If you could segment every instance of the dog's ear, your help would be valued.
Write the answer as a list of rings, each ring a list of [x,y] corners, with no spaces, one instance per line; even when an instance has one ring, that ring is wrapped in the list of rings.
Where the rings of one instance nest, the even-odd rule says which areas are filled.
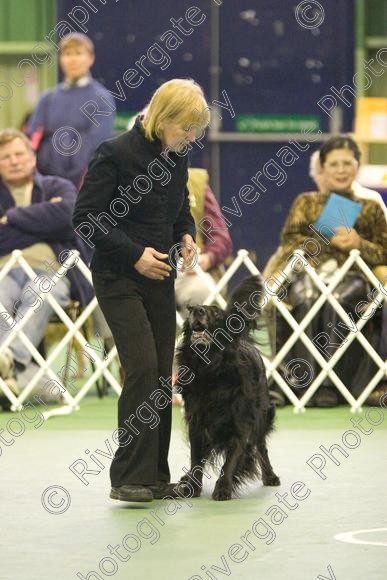
[[[192,305],[188,304],[186,304],[186,309],[189,311],[187,312],[191,312],[192,311],[194,307]]]

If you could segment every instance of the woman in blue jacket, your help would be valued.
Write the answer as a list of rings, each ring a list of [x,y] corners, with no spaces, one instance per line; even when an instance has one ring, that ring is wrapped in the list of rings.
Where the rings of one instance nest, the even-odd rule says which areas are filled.
[[[188,175],[188,153],[199,132],[209,123],[209,110],[201,88],[193,80],[175,79],[165,83],[154,93],[144,116],[139,116],[131,130],[100,145],[91,161],[76,203],[73,219],[76,233],[94,250],[90,265],[97,298],[114,337],[125,378],[118,406],[118,448],[111,466],[111,498],[126,501],[148,501],[168,495],[172,490],[168,461],[171,426],[171,377],[175,336],[174,265],[169,257],[177,245],[186,264],[191,260],[196,250],[194,222],[190,212],[186,186]]]

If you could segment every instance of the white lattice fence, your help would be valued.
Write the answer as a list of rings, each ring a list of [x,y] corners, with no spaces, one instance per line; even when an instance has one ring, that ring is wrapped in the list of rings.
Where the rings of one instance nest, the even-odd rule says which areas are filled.
[[[293,405],[296,412],[304,411],[306,405],[326,377],[330,379],[348,402],[353,412],[360,410],[362,404],[383,376],[387,374],[387,361],[383,361],[362,333],[363,328],[367,321],[366,316],[371,313],[377,299],[381,302],[387,299],[387,288],[380,289],[380,283],[362,259],[358,250],[352,250],[344,265],[336,271],[329,283],[325,284],[316,272],[305,259],[302,251],[295,252],[305,265],[305,271],[321,293],[312,308],[300,323],[295,320],[288,308],[273,292],[267,295],[268,301],[265,308],[269,305],[279,311],[291,328],[292,334],[271,361],[264,356],[268,377],[273,378]],[[0,347],[0,352],[6,348],[17,335],[21,339],[40,368],[19,396],[15,396],[4,381],[0,378],[0,387],[12,403],[12,411],[20,410],[37,384],[45,374],[61,386],[66,404],[44,414],[46,418],[58,414],[66,414],[78,409],[80,402],[102,375],[119,396],[121,389],[120,385],[108,369],[110,363],[118,356],[115,345],[104,358],[94,351],[95,370],[87,379],[75,396],[69,393],[61,379],[52,369],[52,363],[61,351],[67,348],[73,337],[82,348],[87,348],[87,341],[79,330],[97,306],[96,297],[91,301],[74,323],[53,297],[48,293],[39,292],[40,300],[47,300],[67,329],[66,333],[45,360],[24,334],[23,327],[34,313],[34,309],[30,308],[23,318],[15,324]],[[352,324],[347,314],[334,296],[334,290],[355,263],[378,291],[361,318],[356,324],[357,330],[349,335],[344,345],[327,361],[306,334],[305,329],[322,306],[328,302],[346,324]],[[360,342],[367,356],[372,358],[378,369],[374,376],[356,401],[352,395],[334,371],[335,366],[355,338]],[[297,339],[301,340],[308,351],[321,366],[321,371],[313,380],[300,400],[278,370]],[[222,309],[227,304],[221,292],[240,268],[245,267],[252,275],[261,274],[249,257],[247,250],[239,250],[237,256],[217,284],[208,278],[197,264],[195,268],[196,274],[201,277],[209,292],[205,304],[217,303]],[[7,263],[0,271],[0,283],[12,267],[22,267],[32,281],[37,276],[24,259],[21,251],[15,250]],[[91,273],[79,257],[78,252],[73,252],[52,280],[62,277],[70,267],[78,268],[91,283]],[[176,312],[177,324],[181,326],[183,321],[180,315]],[[284,271],[285,276],[289,274],[291,269],[289,264]],[[14,320],[10,319],[9,326],[13,325]],[[0,304],[1,311],[5,311],[4,306]]]
[[[87,341],[79,330],[97,306],[96,297],[87,305],[75,322],[71,320],[64,310],[50,293],[40,291],[36,293],[40,301],[47,300],[59,318],[67,328],[67,332],[45,360],[24,334],[23,329],[28,320],[33,316],[37,309],[30,307],[25,315],[14,325],[14,319],[10,317],[7,322],[11,328],[5,340],[0,346],[0,352],[9,346],[17,335],[31,354],[34,360],[40,368],[18,397],[14,395],[0,376],[0,387],[12,403],[11,410],[17,411],[22,409],[23,402],[27,400],[32,391],[45,374],[52,379],[53,383],[59,385],[66,405],[54,410],[45,413],[46,418],[54,414],[67,414],[79,408],[79,402],[102,374],[116,392],[120,395],[121,387],[107,367],[117,355],[116,347],[112,348],[106,359],[100,358],[93,353],[96,369],[76,395],[72,396],[60,378],[52,369],[52,364],[62,350],[66,349],[73,337],[79,343],[82,348],[87,349]],[[0,284],[11,268],[18,267],[23,269],[32,281],[36,278],[36,274],[25,260],[20,250],[15,250],[10,259],[0,271]],[[68,268],[78,267],[90,282],[91,274],[89,270],[79,257],[79,253],[74,251],[63,264],[56,274],[50,277],[55,282],[67,273]],[[4,305],[0,304],[1,311],[5,311]],[[77,264],[72,265],[78,259]]]
[[[292,333],[271,361],[263,356],[267,372],[268,378],[272,377],[294,406],[296,412],[304,411],[307,404],[327,376],[348,402],[352,412],[359,411],[363,403],[379,382],[387,373],[387,361],[383,361],[361,331],[368,320],[368,317],[375,308],[375,304],[381,304],[387,300],[387,287],[382,285],[361,257],[359,250],[352,250],[343,266],[337,270],[328,284],[324,283],[315,270],[305,258],[303,250],[299,250],[294,253],[303,264],[305,273],[309,276],[320,292],[320,295],[308,313],[300,323],[293,317],[287,305],[273,293],[267,294],[268,300],[264,308],[270,306],[277,309],[292,329]],[[356,330],[346,337],[346,340],[330,359],[326,360],[311,339],[306,335],[305,330],[324,304],[328,302],[345,324],[352,326],[353,322],[333,294],[335,289],[355,263],[377,291],[359,320],[356,324]],[[359,397],[355,399],[334,371],[335,366],[355,339],[359,341],[364,350],[364,355],[372,358],[378,369]],[[313,378],[311,384],[299,400],[278,369],[297,340],[301,340],[305,347],[322,368],[319,374]],[[204,303],[209,304],[217,301],[220,307],[225,307],[225,302],[220,293],[241,266],[245,266],[251,274],[256,275],[260,274],[254,263],[250,259],[246,250],[240,250],[236,258],[224,275],[217,284],[209,280],[196,265],[195,269],[208,287],[210,293]],[[290,261],[283,273],[283,279],[287,278],[291,271]]]

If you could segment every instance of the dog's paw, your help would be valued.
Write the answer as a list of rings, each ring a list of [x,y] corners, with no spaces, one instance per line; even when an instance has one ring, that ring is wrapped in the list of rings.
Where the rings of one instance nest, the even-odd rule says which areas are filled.
[[[232,497],[231,491],[223,488],[216,488],[213,493],[212,495],[212,499],[216,501],[226,501],[231,499]]]
[[[187,479],[182,478],[175,487],[175,493],[181,497],[187,498],[198,497],[201,495],[202,488],[197,485],[191,481]]]
[[[273,474],[263,478],[263,485],[268,486],[277,486],[282,485],[278,476],[274,474]]]

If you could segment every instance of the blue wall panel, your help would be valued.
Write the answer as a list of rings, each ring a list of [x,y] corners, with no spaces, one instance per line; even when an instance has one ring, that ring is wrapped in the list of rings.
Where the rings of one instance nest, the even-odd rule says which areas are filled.
[[[298,193],[313,189],[312,182],[307,176],[308,172],[309,154],[316,147],[311,144],[309,151],[299,153],[299,158],[292,167],[283,168],[276,154],[281,146],[276,144],[225,144],[222,148],[222,180],[227,186],[223,191],[223,205],[232,209],[234,207],[231,197],[235,196],[239,203],[241,217],[232,217],[226,213],[233,225],[229,228],[236,248],[243,247],[256,250],[258,267],[263,267],[268,258],[278,245],[280,230],[292,201]],[[248,205],[242,202],[237,194],[243,185],[255,185],[251,180],[262,167],[273,158],[284,172],[285,177],[280,177],[275,181],[271,181],[264,177],[260,177],[260,183],[268,190],[261,193],[259,199],[252,204]],[[277,186],[281,179],[286,179],[282,185]],[[274,169],[270,168],[271,175],[275,176]]]
[[[343,85],[352,83],[354,39],[353,2],[324,1],[324,21],[317,29],[304,29],[296,20],[294,10],[297,3],[291,1],[275,0],[264,2],[245,1],[225,4],[221,12],[221,73],[220,86],[227,91],[236,113],[281,114],[308,114],[320,116],[322,132],[328,131],[330,118],[316,103],[334,86],[339,90]],[[278,245],[280,231],[291,204],[298,193],[313,189],[313,183],[308,176],[309,154],[320,146],[312,143],[309,150],[303,153],[299,152],[299,158],[292,167],[284,168],[287,175],[286,182],[278,188],[274,181],[270,187],[267,180],[262,180],[267,189],[253,205],[241,205],[242,217],[233,219],[232,234],[235,246],[255,249],[260,267],[264,265]],[[231,197],[272,158],[279,162],[276,152],[287,143],[263,143],[247,144],[222,144],[221,152],[222,190],[222,199],[229,208]],[[342,104],[344,131],[352,130],[353,108]],[[223,130],[234,131],[235,121],[229,115],[224,115]]]
[[[184,42],[176,50],[167,52],[171,62],[164,70],[159,66],[144,62],[148,66],[151,73],[138,88],[128,88],[122,78],[125,71],[130,68],[139,68],[134,64],[142,55],[146,55],[151,46],[157,43],[164,49],[165,44],[159,37],[168,30],[174,30],[170,18],[177,20],[185,15],[186,10],[194,4],[191,0],[165,0],[158,2],[151,0],[121,0],[117,3],[113,0],[106,0],[106,5],[101,5],[99,0],[89,0],[99,12],[88,10],[90,19],[85,25],[96,46],[96,61],[92,74],[110,90],[118,91],[115,83],[119,80],[125,92],[126,100],[118,100],[118,111],[135,111],[143,107],[152,93],[161,83],[174,77],[193,77],[207,90],[209,81],[209,57],[210,3],[206,0],[195,0],[195,5],[202,9],[207,18],[202,24],[196,27],[190,36],[180,35]],[[81,0],[58,0],[58,18],[70,22],[68,14],[76,6],[82,6],[86,11],[87,7]],[[162,57],[153,52],[154,60]],[[77,18],[81,18],[80,11]],[[165,65],[168,64],[165,56]]]
[[[297,21],[295,15],[296,2],[289,0],[252,1],[244,0],[238,2],[226,2],[221,11],[221,62],[222,68],[221,83],[230,95],[231,101],[237,103],[236,109],[241,113],[321,114],[322,130],[328,130],[329,117],[318,107],[317,102],[330,91],[331,86],[338,88],[351,81],[353,74],[353,3],[349,1],[324,0],[324,20],[319,27],[312,29],[303,28]],[[352,112],[346,106],[345,125],[348,130],[351,126]],[[233,125],[230,121],[227,128],[232,130]]]
[[[352,0],[324,0],[325,19],[318,28],[308,29],[300,26],[295,17],[294,10],[298,3],[293,0],[238,0],[234,2],[225,1],[219,10],[220,30],[219,54],[220,64],[219,89],[227,91],[236,113],[277,114],[299,114],[320,115],[322,131],[328,131],[329,118],[316,103],[335,86],[338,90],[345,84],[352,84],[354,49],[354,8]],[[140,110],[156,87],[164,81],[177,76],[194,77],[209,92],[211,77],[210,48],[215,39],[211,32],[211,16],[212,0],[165,0],[158,2],[151,0],[106,0],[106,6],[99,0],[58,0],[58,18],[69,21],[68,14],[73,7],[93,4],[98,10],[97,14],[89,10],[90,20],[85,24],[96,45],[97,59],[93,72],[109,89],[117,91],[116,81],[120,81],[126,97],[116,104],[119,112]],[[231,231],[235,248],[244,247],[257,250],[258,263],[261,267],[278,244],[279,232],[291,203],[297,194],[312,188],[307,169],[310,152],[301,153],[295,165],[286,169],[287,181],[279,188],[273,182],[254,205],[241,207],[243,214],[241,218],[235,218]],[[220,145],[221,191],[216,192],[224,205],[230,206],[230,200],[270,158],[278,159],[275,154],[284,143],[267,143],[244,144],[230,143]],[[175,51],[169,51],[171,65],[163,71],[155,64],[151,69],[151,75],[136,89],[127,88],[121,79],[127,68],[136,68],[135,62],[156,42],[164,46],[159,36],[172,27],[170,18],[179,19],[193,5],[197,6],[206,14],[206,20],[193,31]],[[193,163],[209,166],[211,144],[207,143],[203,154],[195,152]],[[343,107],[343,130],[352,130],[353,107]],[[235,120],[224,111],[222,130],[235,131]]]

